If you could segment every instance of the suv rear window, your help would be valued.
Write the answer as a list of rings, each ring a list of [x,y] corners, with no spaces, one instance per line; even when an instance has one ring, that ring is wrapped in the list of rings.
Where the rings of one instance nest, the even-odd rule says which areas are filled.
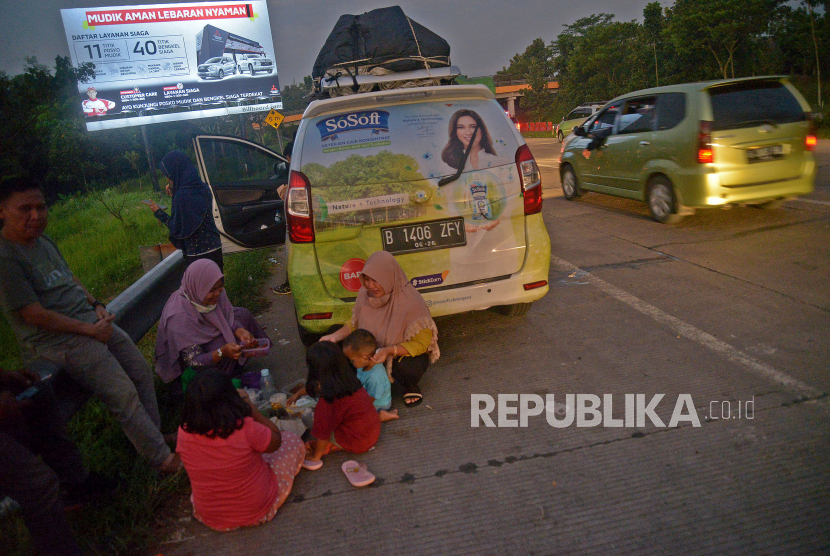
[[[720,130],[753,127],[765,124],[782,124],[806,120],[806,114],[797,100],[782,83],[776,81],[739,83],[713,88],[709,90],[714,119],[713,130]]]

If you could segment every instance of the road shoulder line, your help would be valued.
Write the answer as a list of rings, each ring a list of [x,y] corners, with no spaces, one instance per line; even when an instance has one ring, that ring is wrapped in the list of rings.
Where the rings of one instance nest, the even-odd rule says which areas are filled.
[[[825,396],[823,392],[800,381],[770,366],[755,359],[727,343],[675,317],[623,290],[552,254],[550,264],[559,271],[570,274],[575,274],[614,298],[630,306],[639,312],[668,327],[678,334],[722,355],[732,362],[785,387],[801,396],[815,398]]]

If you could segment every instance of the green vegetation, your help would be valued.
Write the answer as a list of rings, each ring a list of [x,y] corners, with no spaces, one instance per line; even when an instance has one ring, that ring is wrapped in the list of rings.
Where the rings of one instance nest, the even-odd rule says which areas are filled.
[[[830,73],[830,2],[815,0],[676,0],[672,5],[664,7],[653,1],[644,8],[643,21],[618,22],[611,14],[595,14],[564,25],[564,29],[550,44],[536,38],[523,53],[514,55],[509,65],[497,74],[496,81],[525,80],[532,88],[522,101],[530,121],[557,121],[572,108],[586,101],[608,99],[630,91],[660,85],[756,75],[790,75],[816,110],[823,111],[825,131],[830,129],[830,110],[822,97],[822,77]],[[559,93],[555,94],[546,89],[547,81],[559,81]]]
[[[143,461],[136,457],[136,452],[106,408],[96,400],[92,400],[72,419],[69,429],[90,468],[108,477],[120,477],[126,482],[114,499],[70,512],[70,520],[76,537],[84,550],[91,554],[108,556],[141,552],[159,541],[154,536],[154,527],[169,505],[186,497],[190,486],[184,473],[162,478]],[[108,302],[142,274],[138,247],[166,241],[166,231],[140,201],[152,196],[150,189],[123,191],[136,184],[127,183],[116,189],[64,198],[50,207],[50,222],[47,232],[58,244],[73,271],[96,297]],[[256,313],[264,309],[268,302],[260,295],[261,286],[270,274],[270,249],[227,256],[225,260],[226,287],[233,304],[246,306]],[[32,550],[22,519],[16,514],[0,520],[0,536],[3,540],[2,554],[17,555],[29,554]],[[5,320],[0,318],[0,366],[15,368],[20,362],[16,342]],[[179,409],[168,402],[166,386],[157,380],[157,392],[162,412],[163,432],[173,432],[178,425]],[[155,329],[138,344],[148,361],[152,361],[155,338]],[[105,208],[102,198],[111,209]],[[165,203],[156,195],[157,202]],[[111,211],[121,216],[121,221]]]

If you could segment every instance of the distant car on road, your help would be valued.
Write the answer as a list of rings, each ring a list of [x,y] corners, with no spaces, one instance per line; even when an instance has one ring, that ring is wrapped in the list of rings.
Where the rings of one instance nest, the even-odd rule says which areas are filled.
[[[765,208],[777,208],[785,199],[813,192],[817,165],[813,153],[816,137],[807,102],[786,78],[778,76],[724,80],[667,86],[632,92],[612,100],[583,126],[574,128],[574,138],[563,145],[560,161],[560,174],[564,196],[570,201],[584,191],[593,191],[647,202],[653,219],[662,223],[675,222],[694,208],[750,203]]]
[[[227,74],[237,74],[237,65],[232,56],[227,55],[210,58],[202,64],[197,65],[197,72],[201,79],[214,78],[223,79]]]
[[[584,123],[586,119],[595,113],[606,104],[605,100],[600,102],[590,102],[584,103],[573,109],[570,113],[563,117],[562,121],[554,128],[554,134],[558,139],[560,143],[564,142],[564,138],[578,125]]]
[[[262,54],[250,53],[252,54],[242,54],[237,57],[237,62],[239,73],[245,73],[246,71],[252,76],[256,75],[256,73],[265,71],[272,74],[274,70],[274,62],[266,56]]]

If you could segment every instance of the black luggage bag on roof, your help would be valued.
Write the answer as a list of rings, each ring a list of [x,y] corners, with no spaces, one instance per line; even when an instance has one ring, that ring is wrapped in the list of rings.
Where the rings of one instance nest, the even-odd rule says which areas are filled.
[[[450,47],[446,40],[406,16],[400,6],[375,9],[361,15],[342,15],[327,39],[314,64],[312,76],[319,93],[321,79],[337,79],[343,85],[350,85],[354,76],[382,72],[399,72],[446,67],[450,66]]]

